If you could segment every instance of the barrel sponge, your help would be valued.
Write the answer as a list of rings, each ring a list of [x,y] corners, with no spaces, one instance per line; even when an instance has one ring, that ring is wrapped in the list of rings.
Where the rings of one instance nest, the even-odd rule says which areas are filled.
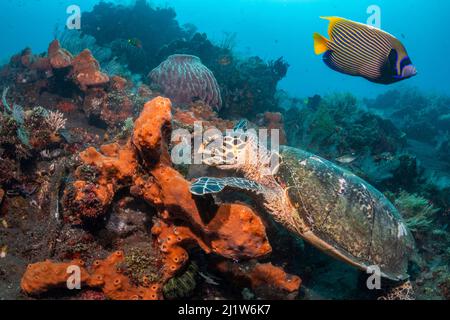
[[[198,57],[190,55],[171,55],[156,68],[150,72],[149,76],[153,83],[159,85],[165,96],[169,97],[174,102],[180,104],[188,104],[198,99],[215,108],[220,109],[222,105],[222,101],[221,97],[220,88],[214,74],[204,65]]]

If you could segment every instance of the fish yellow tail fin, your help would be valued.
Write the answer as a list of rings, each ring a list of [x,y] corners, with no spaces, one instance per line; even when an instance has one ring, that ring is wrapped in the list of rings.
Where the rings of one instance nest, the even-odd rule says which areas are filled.
[[[319,55],[324,53],[329,49],[328,46],[328,39],[327,39],[318,33],[314,33],[313,37],[314,41],[314,50],[316,55]]]

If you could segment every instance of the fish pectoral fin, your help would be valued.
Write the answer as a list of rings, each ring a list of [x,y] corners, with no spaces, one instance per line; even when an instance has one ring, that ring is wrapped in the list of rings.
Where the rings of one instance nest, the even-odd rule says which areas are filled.
[[[316,55],[319,55],[324,53],[329,50],[328,45],[329,40],[324,37],[318,33],[314,33],[313,37],[314,41],[314,50]]]

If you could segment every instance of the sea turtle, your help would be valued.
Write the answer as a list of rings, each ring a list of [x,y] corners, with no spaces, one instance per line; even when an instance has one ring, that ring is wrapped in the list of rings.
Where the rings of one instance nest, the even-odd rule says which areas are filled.
[[[222,137],[223,142],[209,148],[218,137],[213,137],[203,144],[200,152],[206,155],[204,163],[222,169],[232,169],[239,173],[239,177],[216,178],[210,177],[202,177],[194,181],[191,186],[191,192],[195,195],[201,196],[218,193],[227,189],[247,192],[278,222],[292,232],[326,253],[364,271],[380,270],[381,276],[405,284],[408,279],[407,266],[414,249],[414,240],[400,214],[389,200],[380,192],[359,177],[327,160],[303,150],[282,145],[277,152],[269,151],[260,144],[256,134],[243,129],[246,123],[239,123],[234,131]],[[278,160],[278,165],[274,167],[270,159]]]

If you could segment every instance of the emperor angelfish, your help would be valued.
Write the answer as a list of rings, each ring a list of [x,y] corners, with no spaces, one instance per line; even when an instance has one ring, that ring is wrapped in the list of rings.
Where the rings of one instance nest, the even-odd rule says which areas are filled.
[[[416,75],[417,71],[415,67],[412,63],[403,44],[393,36],[388,33],[376,28],[363,24],[338,17],[320,17],[330,21],[328,32],[330,40],[317,33],[314,34],[314,50],[317,55],[324,53],[323,60],[333,70],[346,74],[354,76],[361,76],[372,82],[383,84],[390,84],[410,78]]]

